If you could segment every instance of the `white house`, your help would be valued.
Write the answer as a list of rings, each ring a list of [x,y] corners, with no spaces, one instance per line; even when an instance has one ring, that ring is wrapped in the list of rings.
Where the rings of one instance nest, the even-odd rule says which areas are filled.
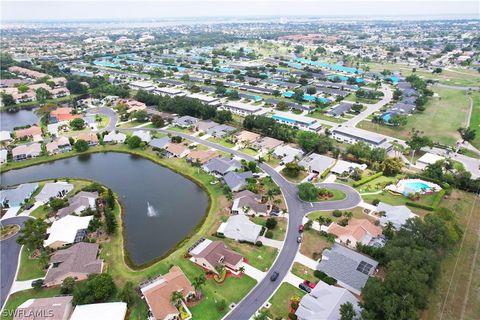
[[[54,222],[47,231],[48,237],[44,242],[44,246],[54,249],[57,249],[63,246],[74,243],[77,240],[81,241],[83,238],[79,240],[77,235],[79,232],[88,228],[90,222],[93,218],[93,216],[86,216],[82,217],[70,215],[68,215]]]
[[[225,237],[239,241],[246,241],[251,243],[255,243],[260,235],[262,230],[262,226],[256,224],[251,221],[247,216],[243,215],[233,215],[235,216],[230,216],[227,222],[222,223],[217,231],[217,233],[223,234]]]
[[[126,316],[127,310],[127,304],[124,302],[110,302],[106,303],[100,303],[81,305],[76,306],[74,310],[70,319],[71,320],[124,320]]]
[[[405,222],[409,219],[417,216],[407,207],[402,205],[398,206],[394,206],[381,202],[377,206],[377,212],[381,212],[385,213],[379,219],[381,225],[384,226],[388,224],[389,222],[393,224],[393,227],[398,231]]]

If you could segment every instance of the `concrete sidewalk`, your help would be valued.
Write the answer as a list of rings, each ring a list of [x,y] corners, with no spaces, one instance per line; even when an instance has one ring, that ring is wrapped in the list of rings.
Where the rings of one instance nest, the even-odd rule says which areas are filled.
[[[265,277],[266,273],[267,272],[263,272],[250,265],[246,263],[244,263],[243,266],[245,270],[245,272],[244,273],[254,279],[258,282],[260,282]]]

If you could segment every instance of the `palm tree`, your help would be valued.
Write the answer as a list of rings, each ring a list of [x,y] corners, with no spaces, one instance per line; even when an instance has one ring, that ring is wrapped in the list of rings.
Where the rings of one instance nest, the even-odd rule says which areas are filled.
[[[267,155],[268,162],[269,161],[270,161],[272,156],[274,152],[274,151],[273,149],[269,149],[266,155]]]
[[[184,300],[183,299],[183,295],[178,291],[173,291],[170,296],[170,301],[174,306],[178,307],[180,305],[180,301]]]
[[[267,200],[270,202],[274,199],[275,195],[274,190],[270,189],[269,189],[266,194]]]
[[[194,278],[192,282],[192,285],[195,289],[196,293],[200,291],[201,287],[206,283],[206,279],[204,275],[203,274]]]
[[[270,319],[270,312],[267,310],[261,310],[255,315],[253,319],[256,320],[266,320]]]
[[[325,217],[321,216],[320,215],[317,219],[317,220],[320,225],[324,225],[326,221]]]
[[[344,211],[344,215],[347,219],[351,219],[353,217],[353,213],[349,211],[345,212]]]
[[[225,268],[226,267],[222,264],[217,264],[219,265],[215,266],[215,269],[218,273],[220,275],[224,272]]]

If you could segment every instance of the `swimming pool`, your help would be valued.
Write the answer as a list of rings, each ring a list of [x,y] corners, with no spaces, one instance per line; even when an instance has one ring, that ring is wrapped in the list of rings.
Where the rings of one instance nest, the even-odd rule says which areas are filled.
[[[391,114],[389,113],[385,113],[383,116],[382,114],[382,118],[384,122],[389,122],[391,119]]]
[[[404,185],[404,190],[405,192],[409,191],[416,192],[423,192],[430,191],[431,187],[427,184],[423,182],[420,182],[414,181],[412,182],[406,182]]]
[[[419,179],[401,179],[396,185],[392,184],[385,187],[385,190],[387,190],[407,196],[410,194],[420,193],[421,194],[441,191],[442,188],[437,184]]]

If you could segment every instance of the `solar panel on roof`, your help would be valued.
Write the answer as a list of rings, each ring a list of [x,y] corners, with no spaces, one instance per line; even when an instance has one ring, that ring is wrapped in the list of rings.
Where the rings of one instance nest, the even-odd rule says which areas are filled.
[[[367,275],[368,275],[373,267],[372,265],[362,260],[356,269],[356,270],[361,272]]]

